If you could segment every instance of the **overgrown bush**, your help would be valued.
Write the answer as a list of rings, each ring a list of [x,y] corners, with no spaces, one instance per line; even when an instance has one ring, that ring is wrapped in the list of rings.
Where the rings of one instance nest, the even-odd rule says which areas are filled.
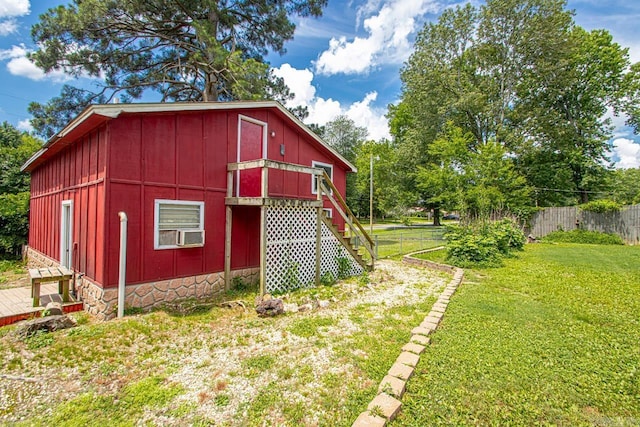
[[[568,231],[555,231],[549,234],[542,239],[545,242],[577,243],[582,244],[620,245],[623,245],[624,243],[621,237],[615,234],[584,230],[579,229]]]
[[[488,234],[492,235],[498,244],[498,248],[503,255],[509,255],[514,250],[520,251],[523,250],[526,238],[521,228],[513,221],[509,219],[505,219],[495,222],[489,223],[489,227]]]
[[[622,207],[620,204],[614,201],[610,200],[602,199],[604,200],[597,200],[589,202],[579,206],[580,209],[584,211],[598,213],[612,213],[621,211]]]
[[[511,255],[514,250],[522,250],[525,240],[524,234],[518,225],[509,219],[495,222],[480,222],[465,226],[448,226],[445,234],[447,255],[446,261],[460,267],[497,266],[502,265],[502,257]]]
[[[29,197],[29,192],[23,192],[15,194],[0,194],[0,258],[18,258],[23,244],[27,243],[28,227]]]

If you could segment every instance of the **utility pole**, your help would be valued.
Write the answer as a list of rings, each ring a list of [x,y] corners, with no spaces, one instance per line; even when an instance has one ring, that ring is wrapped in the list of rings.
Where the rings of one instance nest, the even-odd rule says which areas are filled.
[[[370,155],[370,234],[373,235],[373,150],[371,150]]]

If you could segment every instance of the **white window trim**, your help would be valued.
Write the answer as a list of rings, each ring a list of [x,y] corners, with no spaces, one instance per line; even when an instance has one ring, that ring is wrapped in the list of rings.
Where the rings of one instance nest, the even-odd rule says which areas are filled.
[[[155,199],[154,204],[154,250],[186,248],[178,245],[159,245],[159,211],[161,203],[162,204],[198,205],[200,208],[200,225],[199,230],[204,231],[204,201],[188,201],[182,200],[160,199]]]
[[[312,161],[312,167],[326,167],[330,168],[331,172],[328,177],[333,181],[333,177],[334,165],[318,161]],[[314,174],[313,177],[311,181],[311,190],[312,194],[317,194],[318,192],[316,188],[315,187],[316,176]]]
[[[241,135],[242,121],[246,121],[252,123],[262,126],[262,158],[267,159],[267,129],[268,123],[240,114],[238,116],[237,146],[237,151],[236,162],[240,163],[240,153]],[[236,173],[236,184],[235,189],[236,197],[239,197],[240,184],[240,173],[239,169]]]
[[[330,219],[334,218],[333,217],[333,208],[323,208],[323,210],[326,214],[326,217]]]

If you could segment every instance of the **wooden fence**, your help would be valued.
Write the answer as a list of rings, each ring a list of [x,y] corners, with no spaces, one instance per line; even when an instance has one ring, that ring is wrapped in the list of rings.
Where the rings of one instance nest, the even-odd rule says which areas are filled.
[[[560,230],[569,231],[578,228],[586,230],[613,233],[621,236],[624,241],[629,244],[640,244],[640,205],[625,206],[620,212],[608,213],[595,213],[582,210],[575,206],[569,207],[549,207],[535,214],[531,222],[531,229],[530,234],[536,237],[542,237],[554,231]]]

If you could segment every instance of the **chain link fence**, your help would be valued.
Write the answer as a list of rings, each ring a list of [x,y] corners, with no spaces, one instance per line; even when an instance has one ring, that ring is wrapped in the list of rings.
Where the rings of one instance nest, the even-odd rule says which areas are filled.
[[[384,230],[374,231],[373,239],[376,247],[376,258],[379,259],[402,255],[413,252],[432,248],[440,246],[444,244],[444,227],[438,227],[431,226],[427,227],[406,227],[388,228]],[[356,239],[356,247],[359,243]]]

